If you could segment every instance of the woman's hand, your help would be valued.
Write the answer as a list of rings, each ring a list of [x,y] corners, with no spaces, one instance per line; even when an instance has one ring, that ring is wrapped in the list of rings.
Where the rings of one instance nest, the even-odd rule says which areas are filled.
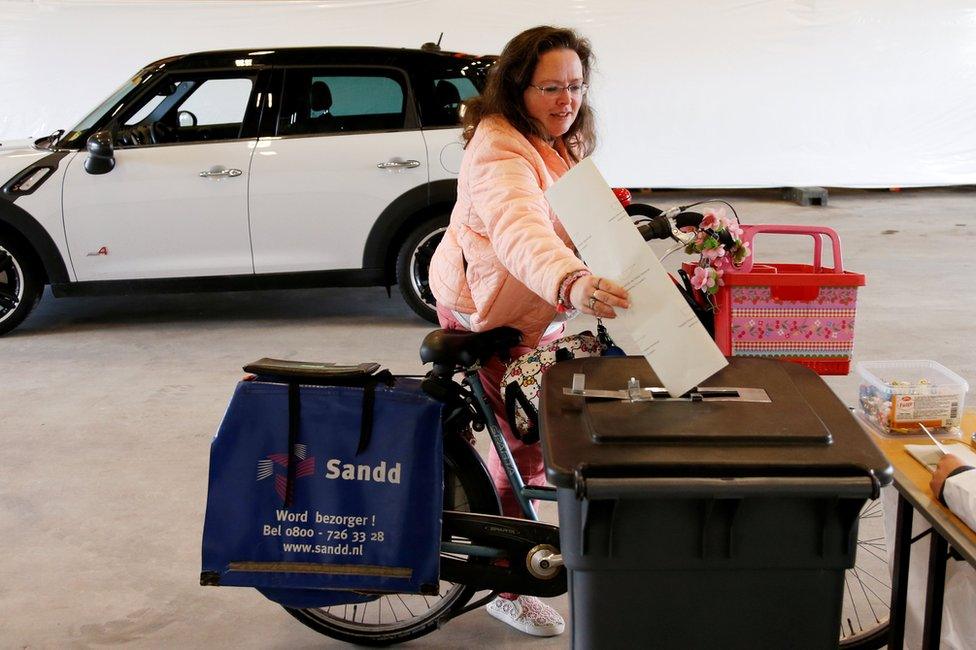
[[[959,467],[964,466],[965,462],[957,456],[952,454],[948,454],[942,457],[933,475],[930,486],[936,499],[940,499],[944,483],[950,473]]]
[[[576,280],[572,285],[569,291],[569,298],[572,306],[584,313],[594,315],[601,318],[616,318],[614,307],[625,308],[630,308],[629,293],[622,286],[608,279],[593,275],[586,275]]]

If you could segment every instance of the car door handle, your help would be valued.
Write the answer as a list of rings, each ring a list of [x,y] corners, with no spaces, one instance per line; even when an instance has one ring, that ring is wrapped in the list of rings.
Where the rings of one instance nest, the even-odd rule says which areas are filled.
[[[394,169],[415,168],[420,166],[420,161],[414,160],[407,160],[403,161],[393,161],[378,163],[377,166],[380,169]]]
[[[224,177],[236,177],[241,176],[243,172],[239,169],[234,168],[230,169],[213,169],[199,172],[199,176],[203,178]]]

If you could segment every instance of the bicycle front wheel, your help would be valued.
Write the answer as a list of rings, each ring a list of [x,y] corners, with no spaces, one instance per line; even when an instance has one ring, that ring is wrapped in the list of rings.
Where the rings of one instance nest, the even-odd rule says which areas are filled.
[[[866,502],[859,515],[857,549],[855,566],[845,572],[844,598],[839,647],[848,650],[870,650],[884,647],[888,641],[891,591],[891,582],[885,536],[882,500]]]
[[[307,626],[332,638],[362,645],[383,646],[412,640],[435,630],[441,622],[458,614],[477,591],[474,587],[441,581],[439,596],[427,596],[415,594],[383,594],[366,603],[303,609],[284,607],[290,614]],[[490,514],[501,514],[498,498],[483,461],[472,446],[459,435],[447,435],[444,444],[445,465],[444,470],[444,510]]]

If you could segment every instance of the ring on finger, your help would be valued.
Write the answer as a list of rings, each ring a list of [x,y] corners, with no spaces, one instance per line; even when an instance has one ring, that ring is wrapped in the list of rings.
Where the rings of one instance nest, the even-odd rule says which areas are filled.
[[[591,311],[595,311],[595,304],[597,300],[595,295],[591,295],[591,296],[588,301],[588,307]]]

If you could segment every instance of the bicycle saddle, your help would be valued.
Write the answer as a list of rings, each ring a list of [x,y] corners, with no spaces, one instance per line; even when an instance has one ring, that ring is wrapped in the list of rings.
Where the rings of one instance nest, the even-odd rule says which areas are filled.
[[[420,354],[423,363],[432,363],[436,366],[450,366],[452,370],[457,366],[471,367],[477,363],[483,364],[494,355],[506,353],[521,341],[522,333],[515,328],[505,326],[478,333],[454,330],[436,330],[429,333],[422,342]]]

